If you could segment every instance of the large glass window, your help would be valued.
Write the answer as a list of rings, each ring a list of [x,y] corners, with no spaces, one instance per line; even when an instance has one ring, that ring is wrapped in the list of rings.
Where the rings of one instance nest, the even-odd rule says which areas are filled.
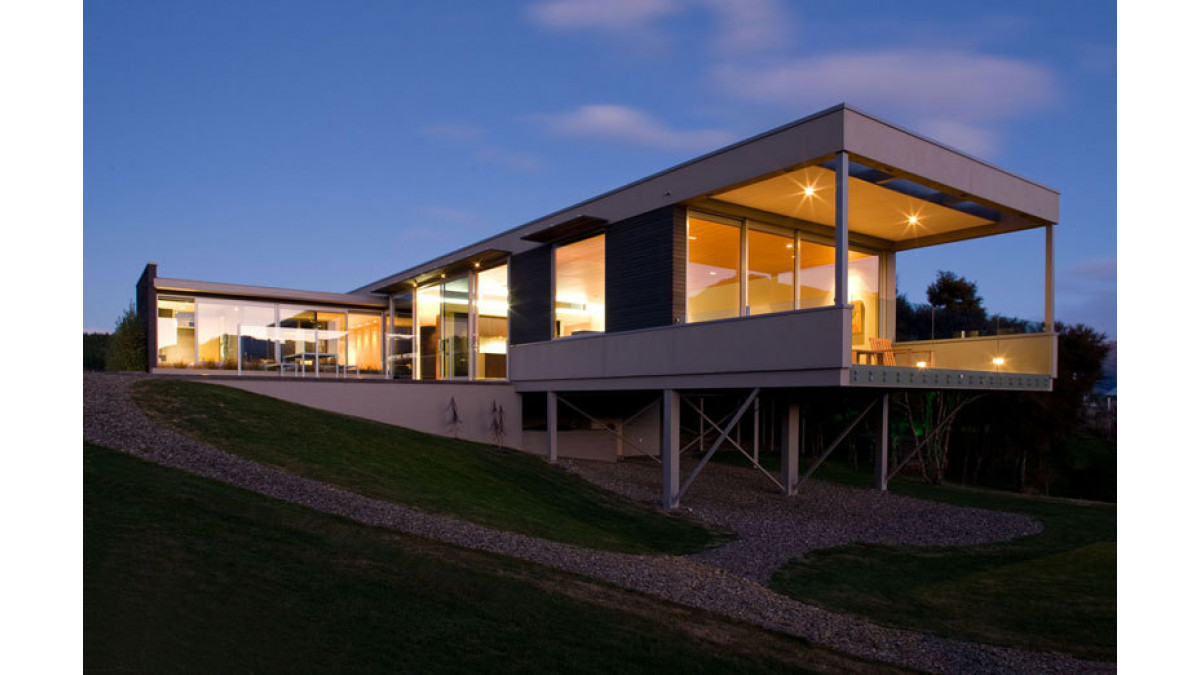
[[[687,310],[687,322],[695,322],[739,316],[740,294],[739,282],[740,240],[740,227],[691,214],[688,219]]]
[[[398,314],[393,318],[392,327],[388,334],[389,344],[389,369],[392,379],[413,379],[414,375],[414,341],[411,315]]]
[[[801,244],[800,297],[800,308],[803,309],[833,305],[835,293],[835,247],[802,240]]]
[[[417,338],[420,356],[418,374],[419,379],[426,380],[438,379],[440,362],[441,363],[439,331],[442,299],[442,288],[440,284],[417,289]]]
[[[381,330],[383,318],[380,314],[366,314],[350,312],[349,317],[349,331],[347,339],[347,351],[346,364],[348,368],[359,373],[376,374],[382,372],[382,357]]]
[[[880,304],[879,285],[879,257],[851,251],[848,273],[849,283],[849,301],[853,308],[852,319],[852,342],[855,346],[866,345],[870,337],[879,337],[879,308]]]
[[[200,299],[197,309],[197,335],[200,367],[223,369],[262,370],[275,359],[275,342],[277,338],[274,330],[275,314],[274,305],[256,305],[218,300]]]
[[[508,298],[508,271],[507,264],[478,272],[477,281],[478,300],[477,305],[477,321],[478,343],[476,370],[476,378],[481,379],[503,379],[507,378]]]
[[[157,367],[166,368],[187,368],[195,365],[195,304],[193,298],[159,296],[157,306]]]
[[[600,235],[556,248],[554,261],[555,279],[554,337],[563,337],[577,334],[598,333],[605,331],[605,235]]]
[[[787,311],[794,309],[794,236],[750,229],[747,234],[748,254],[747,289],[747,299],[750,314],[760,314]]]

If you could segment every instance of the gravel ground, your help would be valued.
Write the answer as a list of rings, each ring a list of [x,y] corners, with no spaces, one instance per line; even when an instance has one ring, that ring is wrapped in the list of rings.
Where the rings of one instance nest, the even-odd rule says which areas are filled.
[[[1041,523],[1027,516],[954,506],[812,480],[804,482],[794,498],[782,499],[776,486],[756,470],[709,462],[684,496],[680,507],[692,517],[736,530],[738,538],[728,545],[691,556],[764,584],[781,565],[812,550],[852,543],[939,545],[966,545],[1004,541],[1041,532]],[[567,469],[602,487],[643,502],[661,503],[661,468],[657,463],[627,461],[619,463],[571,462]],[[681,464],[681,477],[689,475],[697,459],[685,458]]]
[[[739,491],[737,471],[720,470],[697,482],[685,500],[696,516],[735,527],[745,541],[691,557],[629,555],[596,551],[489,528],[363,496],[242,459],[152,423],[129,398],[129,386],[146,375],[84,373],[84,439],[163,464],[370,525],[386,527],[474,549],[506,555],[593,577],[681,604],[711,610],[732,618],[798,636],[854,655],[927,671],[953,673],[1115,672],[1115,665],[960,641],[885,627],[812,607],[776,593],[756,581],[794,553],[848,541],[917,541],[921,543],[976,543],[968,527],[950,523],[953,514],[944,507],[818,483],[803,486],[806,495],[785,506],[779,497],[765,509],[772,513],[756,515],[755,504],[771,502],[761,491]],[[602,484],[614,486],[636,498],[653,500],[651,469],[630,464],[608,469],[577,464],[575,470]],[[1017,517],[959,510],[972,523],[987,523],[994,539],[1031,532],[1032,525]],[[771,534],[781,527],[788,527],[787,544],[773,544]],[[914,525],[923,514],[934,519],[936,529],[927,523],[920,533]],[[903,513],[900,526],[891,520],[893,512]],[[713,477],[730,474],[733,485]],[[761,564],[750,560],[758,554],[766,558]],[[724,508],[716,499],[731,499]],[[787,513],[799,522],[788,525]],[[908,536],[934,539],[899,539]]]

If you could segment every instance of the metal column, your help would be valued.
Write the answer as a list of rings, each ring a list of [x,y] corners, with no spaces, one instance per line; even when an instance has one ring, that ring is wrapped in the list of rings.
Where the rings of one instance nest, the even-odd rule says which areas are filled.
[[[787,402],[787,406],[781,418],[781,479],[784,495],[796,495],[799,479],[800,411],[799,404],[795,402]]]
[[[874,475],[873,488],[880,491],[887,491],[889,468],[888,462],[890,437],[889,432],[889,394],[883,393],[880,402],[880,423],[878,432],[879,436],[875,456]]]
[[[552,463],[556,463],[558,458],[557,436],[558,424],[558,396],[553,392],[547,392],[547,433],[546,460]]]
[[[1044,310],[1045,332],[1053,334],[1055,330],[1054,325],[1055,318],[1054,297],[1054,225],[1047,225],[1045,236],[1045,305]]]
[[[662,507],[667,510],[677,507],[679,498],[680,474],[679,458],[680,452],[680,398],[678,390],[663,390],[661,427],[662,435],[661,457],[662,461]]]
[[[849,161],[847,152],[842,151],[836,155],[835,166],[836,179],[835,210],[835,293],[834,304],[839,307],[848,304],[848,263],[848,194],[849,188],[848,173]]]

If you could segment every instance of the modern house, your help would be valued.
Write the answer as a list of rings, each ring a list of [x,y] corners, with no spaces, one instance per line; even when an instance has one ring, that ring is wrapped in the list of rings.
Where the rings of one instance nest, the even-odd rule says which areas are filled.
[[[614,190],[346,293],[309,292],[162,278],[149,264],[138,284],[139,313],[146,318],[151,371],[220,376],[226,384],[376,419],[561,456],[648,455],[663,463],[663,506],[678,504],[681,418],[695,422],[706,458],[724,442],[755,458],[763,429],[775,430],[785,464],[780,487],[788,494],[796,488],[800,404],[805,397],[840,388],[873,397],[872,409],[886,421],[890,391],[927,389],[1050,390],[1055,376],[1056,337],[1053,333],[1053,229],[1059,210],[1058,192],[841,104]],[[1044,229],[1045,320],[1036,333],[995,331],[904,340],[897,333],[897,253],[1033,229]],[[884,490],[890,473],[886,434],[880,434],[875,484]],[[725,399],[721,412],[703,413],[705,400]]]

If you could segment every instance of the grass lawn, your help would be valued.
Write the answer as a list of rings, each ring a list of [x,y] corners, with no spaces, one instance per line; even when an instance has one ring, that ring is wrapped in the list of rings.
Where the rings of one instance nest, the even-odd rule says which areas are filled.
[[[581,672],[890,672],[885,666],[855,659],[802,641],[544,567],[354,523],[84,443],[84,661],[88,672]]]
[[[802,601],[885,624],[968,640],[1042,651],[1054,651],[1090,659],[1111,661],[1116,659],[1117,595],[1116,505],[1073,502],[948,486],[934,486],[906,480],[893,480],[888,487],[895,494],[965,506],[1027,514],[1044,523],[1043,533],[1010,542],[980,546],[927,548],[911,546],[854,545],[818,551],[785,565],[773,578],[771,587]],[[819,468],[816,477],[862,486],[869,485],[870,475],[835,465]]]
[[[147,380],[134,384],[133,399],[159,423],[237,455],[365,495],[460,518],[491,527],[592,548],[631,553],[690,553],[722,543],[733,535],[684,517],[672,516],[598,488],[531,455],[443,437],[314,409],[219,385],[177,380]]]

